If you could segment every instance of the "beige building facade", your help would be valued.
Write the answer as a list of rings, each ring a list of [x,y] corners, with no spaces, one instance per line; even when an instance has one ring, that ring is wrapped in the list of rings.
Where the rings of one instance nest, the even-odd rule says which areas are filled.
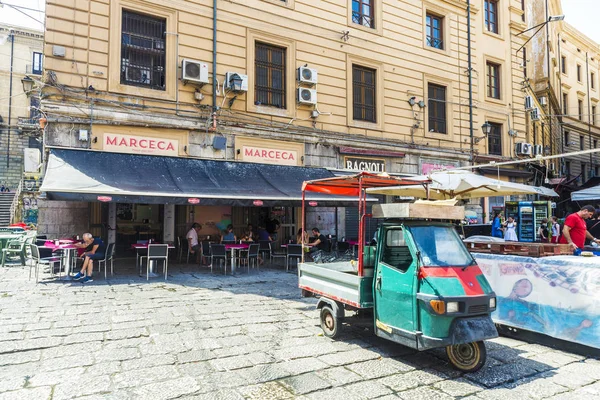
[[[12,191],[16,190],[23,176],[24,149],[30,147],[41,148],[41,136],[37,126],[37,117],[39,112],[31,107],[39,107],[39,99],[35,97],[28,97],[24,91],[22,80],[26,75],[33,77],[41,77],[43,66],[43,32],[24,28],[1,24],[0,29],[0,151],[0,183],[9,187]]]
[[[534,69],[523,61],[519,49],[532,33],[518,34],[532,25],[533,2],[516,0],[473,0],[469,10],[465,1],[377,0],[331,0],[316,2],[305,0],[258,0],[219,2],[213,11],[213,1],[47,0],[44,84],[38,88],[43,95],[42,107],[47,114],[46,146],[131,154],[161,155],[183,158],[269,163],[326,168],[335,172],[361,169],[400,174],[421,174],[436,169],[534,156],[518,143],[541,144],[545,154],[557,152],[552,127],[533,121],[525,105],[527,95],[544,112],[540,93],[530,77]],[[522,182],[531,178],[531,172],[493,168],[480,172]],[[490,133],[484,136],[481,126],[491,125]],[[469,36],[467,14],[471,23]],[[469,71],[469,50],[472,64]]]

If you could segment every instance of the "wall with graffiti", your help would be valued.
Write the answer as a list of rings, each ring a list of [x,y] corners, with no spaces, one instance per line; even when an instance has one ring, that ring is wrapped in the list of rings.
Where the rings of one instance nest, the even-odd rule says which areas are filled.
[[[21,218],[20,222],[24,222],[33,228],[37,228],[38,222],[39,212],[38,208],[39,188],[41,184],[41,175],[34,173],[25,173],[23,177],[22,186],[19,204],[20,208],[20,214]]]
[[[496,293],[498,306],[492,317],[496,323],[545,334],[557,338],[593,347],[600,348],[600,271],[597,258],[562,256],[536,258],[526,257],[475,253],[474,256]]]

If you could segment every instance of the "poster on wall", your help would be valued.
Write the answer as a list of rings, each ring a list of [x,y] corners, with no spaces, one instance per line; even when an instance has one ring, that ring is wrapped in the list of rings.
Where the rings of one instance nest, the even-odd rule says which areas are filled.
[[[473,254],[477,262],[497,295],[497,309],[492,315],[494,322],[548,335],[552,337],[577,343],[600,349],[600,269],[596,258],[561,256],[534,258],[528,257],[490,254]]]

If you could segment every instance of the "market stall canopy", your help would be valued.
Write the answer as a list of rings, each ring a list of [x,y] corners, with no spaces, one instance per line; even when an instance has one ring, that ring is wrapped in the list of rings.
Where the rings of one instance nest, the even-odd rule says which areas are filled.
[[[185,204],[251,206],[300,206],[302,197],[301,189],[304,181],[334,177],[327,169],[276,165],[153,156],[79,150],[51,149],[41,190],[51,200],[82,201],[107,201],[127,203],[158,204]],[[306,197],[320,206],[334,206],[355,205],[346,197],[315,193]]]
[[[550,189],[543,187],[538,187],[498,180],[475,174],[469,171],[463,170],[453,170],[449,171],[441,171],[417,177],[417,179],[431,179],[431,183],[429,186],[429,198],[435,200],[440,200],[453,198],[462,199],[527,194],[536,194],[548,197],[558,197],[557,193]],[[421,185],[410,185],[404,186],[367,189],[367,193],[400,196],[410,196],[418,198],[427,198],[427,190],[425,186]]]
[[[596,200],[600,199],[600,185],[598,186],[592,187],[571,193],[571,197],[572,201],[579,201]]]
[[[401,185],[416,185],[420,187],[424,190],[425,184],[430,182],[428,178],[414,177],[396,177],[385,174],[376,174],[365,172],[359,173],[347,176],[338,176],[334,177],[314,180],[304,182],[303,186],[303,190],[309,192],[336,195],[358,197],[361,189],[393,187],[397,187]]]

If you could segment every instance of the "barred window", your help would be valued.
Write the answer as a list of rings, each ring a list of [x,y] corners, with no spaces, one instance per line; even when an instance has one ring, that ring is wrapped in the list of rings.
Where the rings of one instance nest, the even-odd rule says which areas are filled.
[[[352,0],[352,21],[357,24],[371,28],[375,28],[374,5],[375,0]]]
[[[484,0],[484,6],[485,24],[486,28],[489,32],[498,33],[498,0]]]
[[[286,109],[286,48],[280,47],[258,42],[255,43],[255,104],[271,106]]]
[[[353,65],[352,77],[353,83],[353,119],[371,122],[376,122],[376,70],[360,66]]]
[[[426,33],[427,45],[439,49],[444,49],[443,36],[443,17],[436,16],[428,13],[426,16]]]
[[[159,90],[165,90],[165,83],[166,45],[165,40],[166,20],[133,12],[128,10],[123,10],[122,21],[121,62],[121,84],[143,87]]]
[[[446,109],[446,87],[430,83],[428,86],[428,109],[429,115],[428,119],[429,125],[429,130],[439,133],[447,134]]]
[[[43,64],[42,59],[42,53],[38,52],[33,52],[32,68],[31,73],[37,75],[41,75],[42,73]]]
[[[488,153],[491,155],[502,155],[502,125],[500,124],[490,122],[491,128],[490,134],[488,136]]]

